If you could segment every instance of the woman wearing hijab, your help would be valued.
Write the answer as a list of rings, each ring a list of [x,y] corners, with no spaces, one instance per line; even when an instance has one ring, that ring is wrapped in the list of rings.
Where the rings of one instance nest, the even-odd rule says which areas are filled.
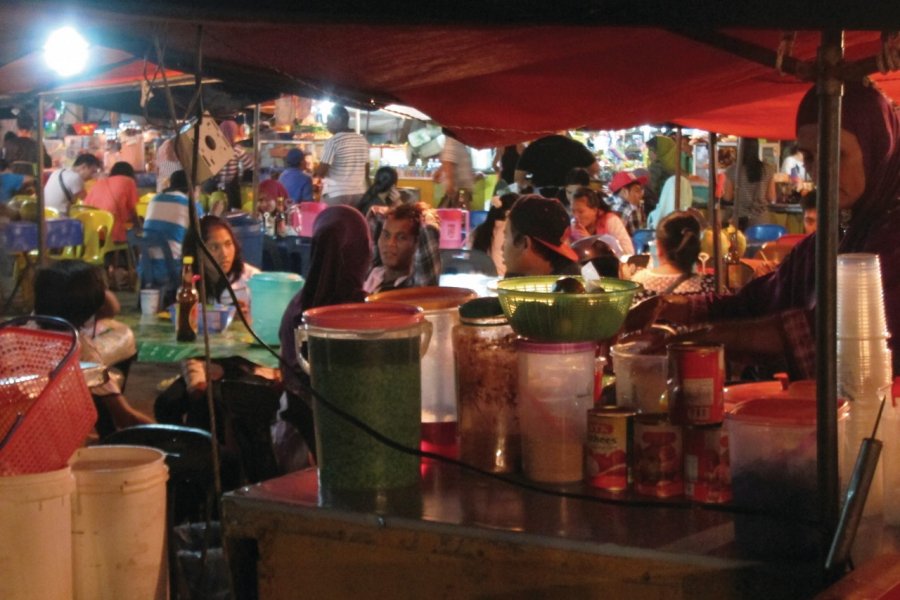
[[[335,205],[324,210],[317,217],[311,242],[311,263],[304,287],[290,302],[283,316],[279,333],[283,365],[283,380],[288,399],[288,408],[281,416],[294,425],[304,438],[309,448],[315,450],[315,440],[311,406],[307,389],[310,380],[300,369],[295,348],[295,330],[302,322],[302,312],[315,307],[364,301],[365,295],[363,285],[372,260],[371,240],[367,223],[358,210],[346,205]]]
[[[839,203],[841,222],[839,253],[863,252],[877,254],[880,259],[886,313],[895,371],[900,370],[900,349],[896,348],[900,327],[900,245],[895,242],[900,227],[900,118],[892,102],[871,85],[848,83],[844,87],[840,140]],[[663,310],[667,319],[677,315],[690,320],[757,319],[753,327],[728,325],[715,328],[711,334],[735,349],[755,353],[786,355],[793,378],[813,377],[815,348],[812,335],[812,311],[815,307],[815,232],[799,243],[774,273],[753,280],[732,297],[706,297],[675,308],[670,306]],[[816,168],[818,98],[814,87],[806,94],[799,107],[797,118],[797,136],[800,147],[809,158],[813,176]]]

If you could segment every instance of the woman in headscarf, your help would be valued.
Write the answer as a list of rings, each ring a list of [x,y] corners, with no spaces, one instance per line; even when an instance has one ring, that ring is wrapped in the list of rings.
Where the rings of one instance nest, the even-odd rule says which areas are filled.
[[[288,408],[282,415],[285,420],[293,424],[305,439],[309,448],[314,451],[315,441],[311,407],[308,391],[309,379],[300,369],[296,354],[295,330],[302,322],[302,312],[316,307],[363,301],[365,297],[363,284],[372,261],[371,240],[367,223],[358,210],[346,205],[335,205],[324,210],[317,217],[311,242],[311,264],[304,287],[290,302],[284,313],[279,332],[283,369],[283,380],[288,399]]]
[[[900,371],[900,349],[896,348],[900,327],[900,245],[895,242],[900,225],[900,116],[891,101],[871,85],[848,83],[844,86],[841,123],[839,186],[841,232],[838,253],[863,252],[877,254],[880,258],[885,305],[895,372]],[[664,313],[667,319],[677,315],[690,321],[758,318],[753,327],[718,326],[713,333],[728,345],[749,352],[785,353],[794,377],[814,376],[815,347],[812,336],[812,311],[815,307],[815,239],[817,234],[812,234],[799,243],[775,272],[752,281],[733,297],[708,297],[677,307],[666,307]],[[818,99],[814,87],[806,94],[799,107],[797,118],[797,141],[811,162],[807,167],[815,177],[816,163]]]

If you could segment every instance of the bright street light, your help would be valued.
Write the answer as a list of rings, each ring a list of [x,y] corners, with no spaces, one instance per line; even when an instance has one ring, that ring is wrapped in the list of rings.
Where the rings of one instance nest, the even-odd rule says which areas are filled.
[[[75,29],[69,26],[65,26],[52,32],[44,45],[45,61],[49,67],[63,77],[71,76],[80,73],[85,67],[88,57],[88,43]]]

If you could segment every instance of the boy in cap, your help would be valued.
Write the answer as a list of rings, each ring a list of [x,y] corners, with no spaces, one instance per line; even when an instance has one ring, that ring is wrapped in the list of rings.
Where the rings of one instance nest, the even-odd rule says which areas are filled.
[[[527,275],[579,275],[580,271],[577,261],[578,257],[565,240],[569,225],[568,213],[558,200],[546,198],[538,195],[527,195],[518,199],[510,211],[507,221],[503,249],[504,260],[507,268],[507,277]]]
[[[633,236],[635,231],[643,227],[643,221],[642,204],[644,192],[644,186],[647,182],[647,177],[643,176],[639,177],[635,176],[633,172],[621,171],[614,175],[609,185],[611,196],[607,201],[612,211],[618,214],[624,223],[629,234]]]
[[[291,148],[285,156],[284,161],[286,168],[280,175],[278,180],[285,188],[292,203],[298,203],[304,201],[311,201],[313,198],[312,178],[303,171],[303,167],[305,160],[305,154],[298,148]]]

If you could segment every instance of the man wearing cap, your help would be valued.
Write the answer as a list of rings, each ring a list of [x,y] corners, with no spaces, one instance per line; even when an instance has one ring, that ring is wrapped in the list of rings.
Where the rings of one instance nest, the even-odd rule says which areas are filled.
[[[618,214],[624,223],[629,234],[633,236],[635,231],[643,227],[643,216],[642,203],[644,192],[644,186],[647,182],[647,176],[636,177],[631,171],[620,171],[615,174],[609,185],[610,196],[608,203],[612,211]]]
[[[528,195],[520,198],[513,206],[507,219],[503,249],[504,260],[507,268],[506,277],[528,275],[580,275],[577,255],[569,245],[566,239],[569,225],[568,213],[558,200],[545,198],[538,195]]]
[[[284,161],[286,168],[280,175],[278,180],[285,188],[292,203],[297,203],[305,201],[311,201],[313,197],[312,178],[303,171],[303,167],[305,160],[305,154],[298,148],[291,148],[285,156]]]

